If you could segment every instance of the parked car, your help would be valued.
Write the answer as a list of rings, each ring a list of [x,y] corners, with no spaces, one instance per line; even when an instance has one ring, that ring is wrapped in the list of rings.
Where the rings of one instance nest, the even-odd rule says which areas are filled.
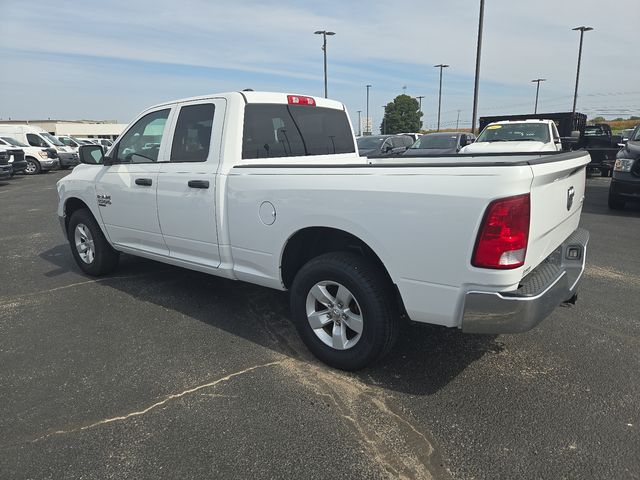
[[[422,135],[417,141],[402,154],[402,156],[420,157],[421,156],[432,156],[456,154],[465,146],[473,142],[475,138],[473,134],[460,132],[449,132],[447,133],[434,133]]]
[[[500,121],[487,125],[478,136],[475,142],[462,148],[459,153],[468,154],[512,152],[556,152],[562,150],[562,143],[555,123],[551,120],[540,120],[534,119],[519,121]]]
[[[411,137],[404,135],[378,135],[376,136],[364,136],[357,138],[357,144],[360,157],[361,156],[376,156],[395,155],[403,153],[407,148],[413,144]]]
[[[75,140],[79,140],[81,141],[86,143],[84,144],[94,144],[101,145],[103,146],[105,151],[114,143],[111,140],[102,138],[78,138]]]
[[[4,152],[8,155],[8,164],[10,164],[12,168],[11,175],[12,176],[19,173],[23,173],[27,167],[27,162],[25,159],[25,154],[24,150],[13,145],[5,141],[0,138],[0,150]]]
[[[78,267],[90,275],[103,275],[117,268],[120,251],[228,278],[290,291],[292,317],[305,344],[319,358],[333,366],[351,370],[363,367],[389,351],[398,332],[401,312],[414,321],[442,325],[477,333],[512,333],[531,329],[561,303],[573,299],[584,268],[588,232],[578,228],[585,190],[584,166],[590,161],[586,152],[559,153],[551,164],[536,154],[464,159],[467,167],[460,169],[460,158],[432,158],[410,165],[397,165],[395,159],[359,157],[344,104],[323,98],[260,92],[237,92],[163,103],[140,113],[105,156],[100,146],[80,146],[81,165],[58,183],[58,218]]]
[[[0,144],[10,145],[22,149],[25,153],[26,167],[24,171],[25,174],[34,174],[41,171],[46,172],[50,170],[59,168],[59,162],[56,151],[52,149],[37,147],[33,147],[23,143],[11,137],[2,136],[4,137],[0,137]]]
[[[124,132],[106,156],[98,145],[80,146],[81,165],[57,183],[59,221],[78,266],[88,275],[103,275],[117,268],[120,251],[232,279],[245,281],[280,290],[289,290],[293,320],[305,344],[318,358],[335,367],[350,370],[362,368],[389,350],[399,332],[401,312],[414,321],[448,326],[475,333],[515,333],[532,328],[562,302],[573,300],[584,268],[588,232],[578,228],[585,190],[585,167],[590,157],[584,152],[558,153],[552,162],[535,154],[488,156],[481,162],[471,156],[452,159],[425,159],[424,163],[407,165],[390,158],[367,159],[358,155],[345,105],[325,98],[251,91],[221,94],[163,103],[142,112]],[[144,149],[150,143],[161,148]]]
[[[413,142],[417,141],[420,136],[422,136],[422,134],[420,133],[406,133],[402,132],[404,133],[397,133],[397,135],[402,135],[409,136],[412,140]]]
[[[11,177],[13,174],[13,170],[12,166],[9,162],[11,155],[8,150],[4,147],[0,147],[0,179],[5,179]]]
[[[0,125],[0,136],[14,138],[22,143],[37,147],[46,148],[53,151],[58,159],[60,168],[65,169],[75,166],[79,163],[78,154],[73,152],[62,144],[59,140],[40,127],[29,125],[19,125],[10,124],[6,125]],[[44,170],[41,161],[37,159],[32,165],[35,171],[31,171],[27,168],[27,173],[39,173]]]
[[[625,146],[618,152],[615,163],[609,189],[608,202],[609,208],[618,210],[623,209],[627,201],[640,201],[640,126],[637,126],[634,130]]]

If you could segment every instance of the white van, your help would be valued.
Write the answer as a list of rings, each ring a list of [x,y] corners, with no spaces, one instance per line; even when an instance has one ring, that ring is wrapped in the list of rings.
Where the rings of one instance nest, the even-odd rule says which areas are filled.
[[[23,172],[29,175],[41,172],[45,172],[59,167],[59,162],[56,153],[46,148],[38,147],[33,147],[19,141],[11,137],[0,134],[0,147],[11,148],[20,148],[24,153],[24,159],[26,162]],[[14,167],[14,173],[18,172]]]
[[[0,136],[13,138],[22,143],[37,147],[46,148],[54,152],[59,160],[60,169],[65,169],[79,164],[78,154],[66,147],[56,138],[40,127],[30,125],[8,124],[2,124],[0,127]],[[42,170],[42,162],[39,162],[40,171]]]

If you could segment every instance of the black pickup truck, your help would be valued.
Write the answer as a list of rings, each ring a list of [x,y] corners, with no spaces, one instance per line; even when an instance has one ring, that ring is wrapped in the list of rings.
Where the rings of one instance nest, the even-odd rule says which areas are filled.
[[[599,170],[602,176],[611,176],[617,154],[620,149],[620,144],[622,141],[622,136],[614,136],[610,127],[608,124],[596,124],[585,126],[581,132],[578,140],[573,149],[582,149],[586,150],[590,153],[591,159],[588,169],[593,170]]]
[[[640,126],[637,126],[625,146],[617,154],[616,160],[610,185],[608,201],[609,208],[618,210],[624,208],[626,203],[630,201],[640,202]]]

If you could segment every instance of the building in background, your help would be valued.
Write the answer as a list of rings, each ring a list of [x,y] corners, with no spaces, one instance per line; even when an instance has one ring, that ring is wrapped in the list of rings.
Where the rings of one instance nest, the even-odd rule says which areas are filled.
[[[46,119],[48,120],[0,120],[0,124],[27,124],[40,127],[55,136],[67,136],[89,138],[105,138],[115,140],[122,132],[126,128],[127,124],[122,124],[115,121],[103,121],[81,120],[75,121]]]

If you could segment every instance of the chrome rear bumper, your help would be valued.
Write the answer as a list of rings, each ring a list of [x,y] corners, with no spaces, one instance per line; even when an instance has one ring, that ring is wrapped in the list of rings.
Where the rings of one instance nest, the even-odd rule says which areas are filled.
[[[466,294],[462,320],[462,330],[466,333],[474,333],[495,334],[524,332],[533,328],[551,313],[558,305],[573,299],[585,268],[586,248],[589,238],[589,231],[579,228],[571,235],[546,259],[523,279],[518,289],[510,292],[493,292],[471,291]]]

